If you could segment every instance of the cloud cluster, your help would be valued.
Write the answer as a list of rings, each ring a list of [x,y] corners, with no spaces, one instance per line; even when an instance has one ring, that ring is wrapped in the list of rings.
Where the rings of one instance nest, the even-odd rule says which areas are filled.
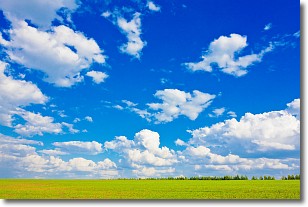
[[[77,5],[75,0],[55,0],[51,1],[31,0],[27,0],[27,2],[18,0],[2,0],[0,5],[0,9],[4,11],[5,16],[11,21],[18,19],[26,20],[31,20],[31,23],[39,27],[43,28],[47,28],[51,25],[52,21],[56,19],[63,20],[63,17],[59,15],[58,11],[62,8],[64,8],[70,13],[76,10],[79,5]]]
[[[0,109],[0,124],[6,126],[12,127],[13,115],[18,113],[18,108],[28,106],[32,104],[44,104],[48,101],[48,97],[44,95],[40,89],[33,83],[22,80],[17,80],[12,77],[5,74],[5,71],[9,65],[1,61],[0,62],[0,104],[1,102]]]
[[[193,135],[189,142],[195,145],[198,144],[205,144],[220,147],[220,151],[223,147],[227,151],[231,150],[240,153],[253,153],[262,151],[277,150],[299,150],[300,146],[300,122],[299,117],[293,114],[299,114],[299,99],[296,99],[288,104],[285,110],[267,112],[259,114],[255,114],[247,113],[238,121],[234,118],[217,123],[211,126],[189,131]],[[238,146],[231,149],[234,146]]]
[[[31,140],[17,139],[0,134],[0,153],[1,157],[0,162],[0,177],[20,177],[25,178],[29,177],[50,178],[113,178],[118,176],[117,165],[109,159],[107,158],[101,161],[96,162],[80,157],[76,157],[65,161],[56,156],[42,156],[37,151],[35,147],[29,145],[41,145],[43,143]],[[46,154],[47,150],[42,150],[41,153]],[[59,155],[59,153],[55,153],[55,155]]]
[[[87,177],[91,178],[100,177],[161,177],[185,175],[185,176],[238,174],[255,175],[263,175],[266,171],[278,177],[290,173],[298,173],[300,169],[300,160],[289,155],[289,153],[295,152],[299,153],[300,141],[300,124],[298,114],[300,110],[300,100],[296,99],[288,104],[285,110],[273,111],[256,114],[247,113],[238,120],[233,118],[210,126],[188,131],[193,136],[186,142],[178,138],[175,143],[178,147],[177,151],[165,146],[160,146],[160,135],[156,132],[146,129],[137,132],[132,140],[124,136],[118,136],[113,139],[102,144],[95,141],[70,141],[53,143],[54,149],[44,149],[43,143],[38,141],[13,138],[0,134],[0,150],[1,158],[0,163],[2,167],[0,172],[2,177],[31,177],[36,176],[45,177]],[[96,162],[77,156],[82,154],[89,155],[108,154],[119,158],[116,163],[107,158],[102,161]],[[65,155],[73,156],[66,162],[59,157]],[[43,148],[42,150],[38,150],[33,145]],[[281,157],[281,153],[285,153],[285,157]],[[128,102],[133,107],[135,104]]]
[[[11,60],[28,68],[40,71],[45,74],[44,80],[57,86],[64,87],[69,87],[83,80],[83,76],[79,72],[90,67],[93,62],[101,63],[101,64],[105,63],[106,57],[102,54],[103,52],[94,40],[86,37],[81,32],[77,32],[66,26],[62,25],[55,27],[51,27],[50,31],[45,32],[29,25],[24,20],[19,20],[13,23],[13,28],[9,30],[10,40],[5,42],[6,43],[2,45],[6,48],[6,52]],[[96,75],[101,73],[97,72]]]
[[[202,59],[200,62],[196,62],[184,63],[187,68],[192,71],[196,71],[200,70],[209,72],[213,72],[213,64],[217,65],[220,70],[224,73],[238,77],[240,77],[248,73],[247,68],[256,63],[261,61],[264,54],[270,52],[273,48],[271,45],[268,47],[260,51],[259,53],[240,56],[242,50],[247,47],[247,37],[236,34],[230,34],[230,36],[221,36],[217,39],[210,43],[208,50],[202,55]]]
[[[74,129],[72,124],[69,124],[64,122],[60,123],[56,123],[53,117],[48,116],[44,116],[41,114],[28,111],[22,108],[36,104],[45,104],[48,102],[49,98],[43,94],[41,90],[34,84],[30,82],[23,80],[17,80],[10,76],[6,75],[5,71],[10,66],[0,60],[0,124],[9,127],[14,128],[14,131],[20,135],[24,136],[29,137],[36,135],[40,135],[41,137],[45,133],[59,134],[63,132],[63,126],[68,127],[70,133],[77,133],[79,130]],[[21,118],[23,121],[19,123],[13,122]]]

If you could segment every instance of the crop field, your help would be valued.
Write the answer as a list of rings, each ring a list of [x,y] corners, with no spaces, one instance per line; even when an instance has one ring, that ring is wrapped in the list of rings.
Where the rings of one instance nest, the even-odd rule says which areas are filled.
[[[39,180],[31,179],[27,180],[15,179],[2,179],[0,182],[0,198],[3,199],[300,199],[300,180],[226,180],[222,181],[216,180]]]

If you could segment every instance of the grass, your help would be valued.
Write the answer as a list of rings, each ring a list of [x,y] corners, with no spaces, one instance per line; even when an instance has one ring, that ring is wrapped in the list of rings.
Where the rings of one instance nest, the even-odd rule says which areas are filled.
[[[2,179],[0,182],[0,198],[3,199],[300,199],[300,180],[236,180],[223,181],[183,180],[40,180],[30,179],[26,180],[16,179]]]

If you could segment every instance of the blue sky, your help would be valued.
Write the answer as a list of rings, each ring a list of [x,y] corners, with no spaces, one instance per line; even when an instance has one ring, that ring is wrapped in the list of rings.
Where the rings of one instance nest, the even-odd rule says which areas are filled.
[[[29,0],[24,2],[16,0],[3,0],[0,4],[0,107],[1,177],[74,178],[164,177],[169,176],[224,175],[244,174],[249,176],[268,175],[279,177],[300,172],[300,35],[299,2],[290,0],[260,1],[228,0],[188,1],[150,1],[132,0],[128,1],[64,0],[49,1]]]

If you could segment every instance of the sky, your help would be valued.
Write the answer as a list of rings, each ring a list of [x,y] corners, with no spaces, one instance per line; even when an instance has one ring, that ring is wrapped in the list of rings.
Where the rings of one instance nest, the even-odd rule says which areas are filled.
[[[300,174],[300,2],[292,0],[253,1],[239,0],[234,1],[222,0],[126,0],[45,0],[1,0],[0,8],[0,178],[123,178],[183,176],[219,176],[240,174],[250,176],[270,175],[279,178],[284,175]]]

